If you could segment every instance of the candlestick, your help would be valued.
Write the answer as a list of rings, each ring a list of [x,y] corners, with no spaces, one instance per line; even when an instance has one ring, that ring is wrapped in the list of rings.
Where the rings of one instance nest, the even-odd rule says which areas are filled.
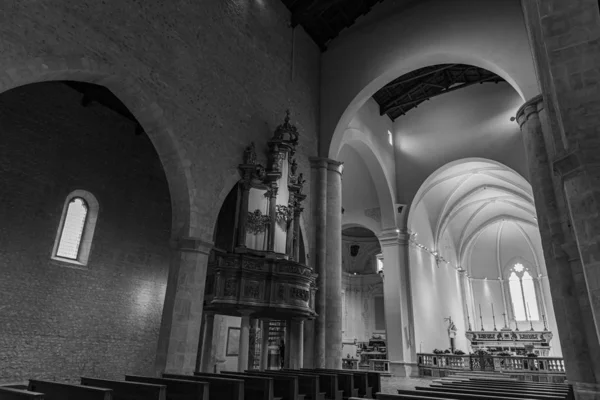
[[[504,323],[504,328],[509,328],[507,327],[506,312],[504,312],[503,314],[502,312]]]
[[[472,331],[472,329],[469,315],[467,312],[468,326],[468,331]]]
[[[472,330],[471,326],[469,312],[469,308],[467,304],[466,306],[466,313],[468,324],[468,331],[471,331]]]
[[[546,321],[545,314],[542,314],[544,326],[544,331],[547,331],[547,326]]]
[[[480,316],[481,327],[481,331],[484,331],[483,321],[481,308],[481,304],[479,304]]]
[[[529,330],[533,331],[534,330],[533,327],[532,323],[531,318],[530,310],[528,302],[525,304],[527,305],[528,319],[529,320],[531,329]]]
[[[495,315],[493,303],[491,303],[492,312],[494,331],[497,331],[496,323],[495,319]]]

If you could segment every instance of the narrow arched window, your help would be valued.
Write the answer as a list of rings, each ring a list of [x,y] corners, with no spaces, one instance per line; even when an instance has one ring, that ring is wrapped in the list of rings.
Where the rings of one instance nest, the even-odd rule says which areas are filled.
[[[518,263],[512,267],[509,277],[509,290],[514,314],[514,318],[518,321],[535,321],[539,320],[539,313],[534,281],[529,271],[528,271],[522,264]]]
[[[82,190],[78,190],[71,193],[67,198],[65,202],[53,251],[52,258],[60,261],[82,265],[86,265],[88,260],[94,231],[97,218],[98,204],[95,198],[91,193]]]
[[[77,260],[79,253],[82,237],[88,213],[88,206],[84,199],[77,197],[71,199],[68,205],[64,223],[60,237],[56,254],[59,257],[63,257],[68,259]]]

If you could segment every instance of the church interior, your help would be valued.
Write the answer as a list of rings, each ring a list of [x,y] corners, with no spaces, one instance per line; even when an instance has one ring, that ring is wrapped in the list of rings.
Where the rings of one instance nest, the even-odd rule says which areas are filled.
[[[598,163],[600,104],[600,2],[583,0],[208,0],[201,2],[46,0],[29,2],[0,1],[0,399],[312,400],[551,399],[600,400],[600,169]]]

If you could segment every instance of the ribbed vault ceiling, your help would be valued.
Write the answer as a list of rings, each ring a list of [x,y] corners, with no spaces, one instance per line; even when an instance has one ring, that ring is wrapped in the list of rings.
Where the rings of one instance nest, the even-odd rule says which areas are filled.
[[[415,199],[415,205],[422,201],[427,210],[436,248],[445,232],[452,238],[459,261],[464,257],[469,247],[485,229],[509,221],[515,224],[524,232],[538,232],[534,203],[530,185],[524,178],[512,170],[500,164],[486,161],[466,161],[443,169],[427,180]]]

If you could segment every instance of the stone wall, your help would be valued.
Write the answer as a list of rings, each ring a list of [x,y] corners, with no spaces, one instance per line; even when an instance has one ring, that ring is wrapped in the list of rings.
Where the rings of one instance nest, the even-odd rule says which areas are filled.
[[[231,0],[209,0],[201,2],[161,2],[153,0],[142,3],[128,0],[105,3],[93,1],[44,0],[35,3],[13,2],[5,7],[0,17],[0,49],[0,91],[28,82],[59,78],[64,79],[100,81],[118,95],[146,128],[164,164],[173,199],[175,234],[199,237],[211,242],[215,221],[222,202],[238,177],[237,168],[246,145],[255,140],[259,152],[278,124],[282,122],[286,107],[292,110],[292,122],[297,124],[302,136],[298,153],[299,171],[309,176],[308,156],[316,154],[320,55],[318,48],[300,27],[294,33],[289,25],[290,13],[280,0],[249,1]],[[306,225],[310,227],[310,213],[305,213]]]
[[[53,80],[71,80],[93,82],[108,87],[128,107],[144,128],[163,166],[172,204],[171,235],[173,239],[191,237],[201,242],[212,242],[215,222],[223,201],[239,177],[237,166],[241,161],[244,148],[253,140],[260,153],[289,108],[301,135],[297,158],[300,172],[309,178],[308,157],[317,154],[320,51],[301,28],[289,28],[290,13],[280,0],[245,1],[235,0],[209,0],[201,2],[117,1],[108,2],[56,0],[42,0],[34,3],[4,2],[0,16],[0,92],[33,82]],[[188,356],[196,354],[194,337],[199,328],[197,304],[188,304],[189,298],[168,302],[163,342],[174,346],[159,351],[173,353],[179,349]],[[160,316],[153,314],[143,326],[154,334],[151,345],[145,335],[136,360],[103,359],[106,351],[82,340],[64,352],[71,354],[77,350],[86,355],[95,354],[87,360],[117,375],[125,364],[128,372],[145,372],[157,353],[155,336],[160,324]],[[99,301],[77,305],[80,315],[95,314],[94,326],[108,326],[106,335],[127,349],[129,333],[113,331],[114,303]],[[74,368],[60,368],[61,363],[43,359],[33,365],[12,347],[8,357],[20,364],[11,376],[44,374],[51,369],[65,375],[82,375]],[[80,271],[65,271],[60,274],[76,274],[49,279],[45,270],[32,273],[28,281],[36,281],[50,293],[66,282],[80,288]],[[195,270],[182,269],[188,278],[185,292],[203,293],[204,281],[202,262],[190,263]],[[40,316],[53,318],[52,331],[68,327],[69,309],[62,300],[56,302],[56,312],[40,311]],[[107,298],[119,297],[119,293],[133,301],[138,292],[135,285],[113,293],[109,288],[122,282],[118,274],[109,274],[111,285],[101,285]],[[310,182],[306,182],[304,224],[310,226]],[[172,315],[176,320],[187,319],[183,337],[170,327]],[[15,304],[28,297],[21,290],[1,304]],[[125,211],[118,225],[119,233],[134,218]],[[65,158],[53,147],[48,147],[43,154]],[[162,270],[151,282],[164,282],[166,272]],[[112,167],[110,158],[97,171],[106,171]],[[23,327],[19,334],[36,331],[33,326]],[[14,213],[18,206],[2,207],[2,211]],[[51,348],[44,348],[34,353],[45,356]],[[28,347],[34,349],[38,342],[30,337]],[[44,246],[38,259],[47,260]],[[94,282],[107,283],[101,279],[85,278]],[[12,282],[12,277],[6,280],[3,271],[2,282]],[[146,214],[158,219],[155,211]],[[259,154],[259,162],[264,162],[264,154]],[[104,251],[114,250],[109,243]],[[190,258],[182,255],[183,264]],[[165,288],[159,283],[162,297]]]
[[[163,170],[155,150],[146,135],[136,136],[133,122],[96,103],[82,108],[80,93],[58,81],[25,86],[0,94],[0,188],[0,326],[0,382],[19,381],[34,377],[52,379],[77,378],[83,375],[119,378],[125,373],[151,373],[154,362],[168,269],[171,211],[169,191]],[[83,268],[50,259],[66,196],[76,189],[83,189],[93,194],[99,202],[99,212],[88,265]]]

